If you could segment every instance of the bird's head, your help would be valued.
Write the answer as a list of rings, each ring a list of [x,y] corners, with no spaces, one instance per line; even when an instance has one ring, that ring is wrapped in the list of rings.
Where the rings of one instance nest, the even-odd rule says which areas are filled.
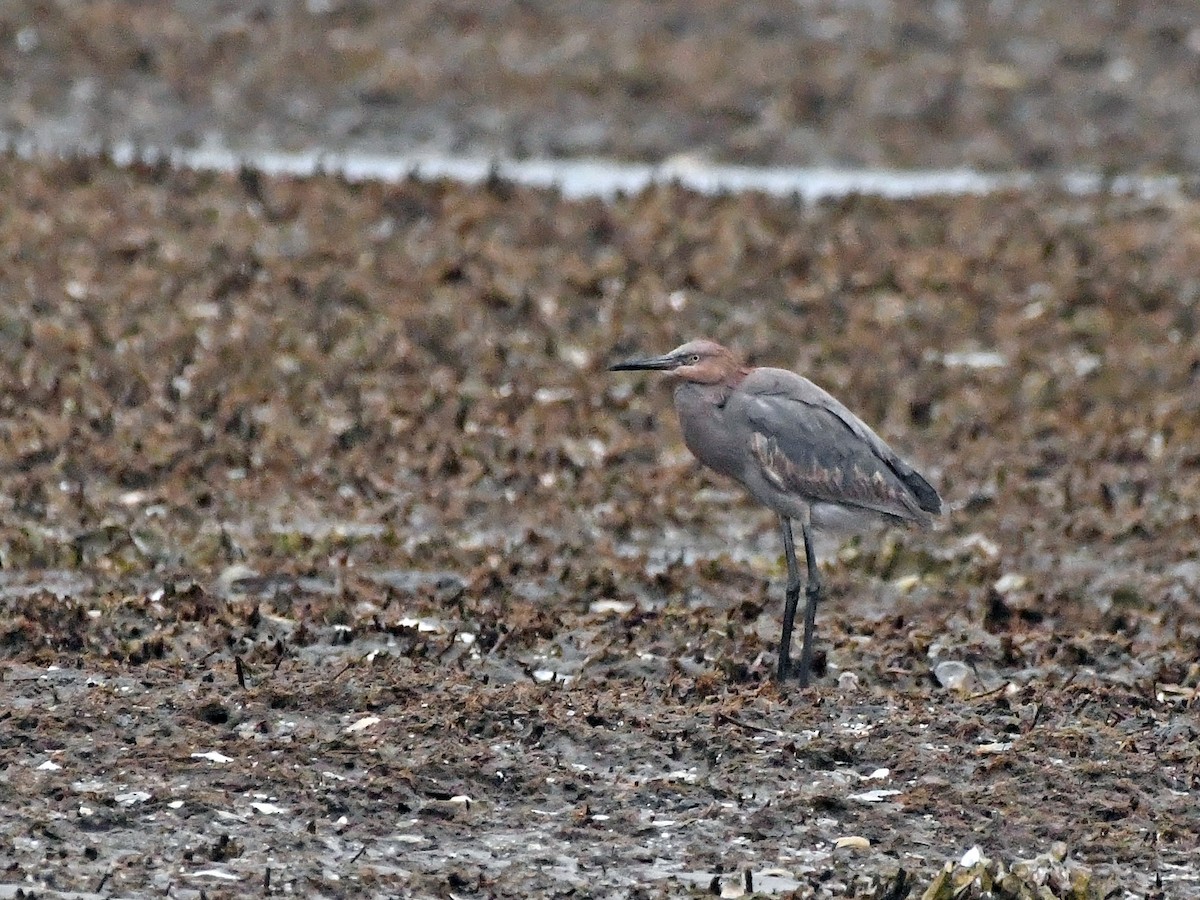
[[[737,375],[742,371],[742,366],[730,350],[711,340],[697,339],[686,343],[661,356],[627,361],[610,366],[609,371],[663,370],[682,380],[700,384],[713,384],[737,379]]]

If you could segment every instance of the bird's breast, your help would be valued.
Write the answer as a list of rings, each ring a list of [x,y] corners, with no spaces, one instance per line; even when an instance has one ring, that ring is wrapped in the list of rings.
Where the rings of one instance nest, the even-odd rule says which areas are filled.
[[[735,423],[730,421],[724,405],[730,389],[719,385],[712,386],[683,383],[676,390],[674,399],[685,444],[694,456],[704,465],[720,474],[738,479],[743,470],[748,445],[741,443],[749,440],[749,435],[738,435]]]

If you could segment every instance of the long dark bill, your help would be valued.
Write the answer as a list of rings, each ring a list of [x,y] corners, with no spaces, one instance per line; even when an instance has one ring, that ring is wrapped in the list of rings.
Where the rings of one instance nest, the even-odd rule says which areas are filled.
[[[638,360],[632,360],[611,365],[607,371],[667,370],[675,368],[680,364],[678,359],[670,355],[664,355]]]

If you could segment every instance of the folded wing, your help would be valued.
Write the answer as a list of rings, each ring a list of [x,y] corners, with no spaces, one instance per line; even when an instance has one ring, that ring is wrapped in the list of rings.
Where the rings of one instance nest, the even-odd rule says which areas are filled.
[[[752,455],[764,478],[775,488],[813,502],[825,502],[872,512],[887,518],[929,524],[932,514],[940,512],[941,502],[936,490],[866,425],[831,395],[802,377],[784,370],[758,369],[742,383],[729,412],[745,417],[752,433]]]

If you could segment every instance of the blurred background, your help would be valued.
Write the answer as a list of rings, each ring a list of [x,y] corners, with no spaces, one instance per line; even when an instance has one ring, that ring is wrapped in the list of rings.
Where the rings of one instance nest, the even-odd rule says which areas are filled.
[[[383,0],[70,2],[27,0],[0,6],[0,133],[67,145],[126,139],[153,145],[221,144],[240,149],[323,147],[512,156],[603,156],[654,161],[685,152],[721,161],[765,164],[1012,169],[1062,167],[1131,171],[1191,171],[1200,160],[1200,18],[1192,0],[1113,2],[1026,0],[750,0],[733,4],[719,0],[581,0],[516,0],[389,3]]]

